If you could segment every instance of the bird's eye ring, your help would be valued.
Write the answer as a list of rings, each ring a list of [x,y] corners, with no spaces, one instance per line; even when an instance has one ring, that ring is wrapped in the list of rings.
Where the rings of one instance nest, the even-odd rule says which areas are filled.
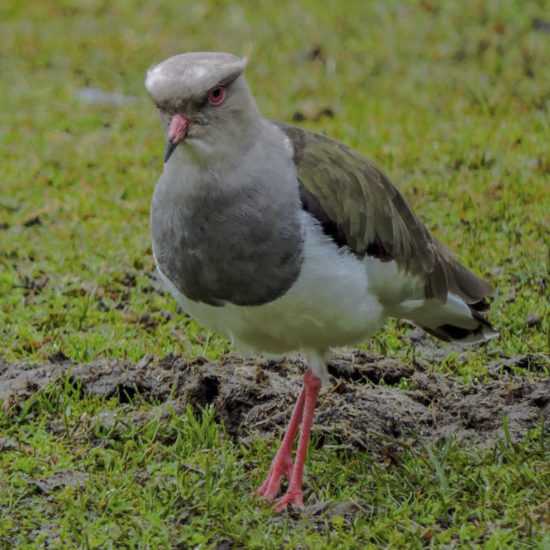
[[[209,103],[213,106],[218,106],[225,100],[226,96],[226,90],[225,86],[217,85],[210,89],[208,95],[208,99]]]

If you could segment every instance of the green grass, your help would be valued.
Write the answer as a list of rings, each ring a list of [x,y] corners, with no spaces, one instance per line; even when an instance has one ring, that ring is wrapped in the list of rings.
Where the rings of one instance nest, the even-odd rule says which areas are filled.
[[[502,337],[472,351],[466,364],[449,359],[435,368],[474,381],[483,378],[488,358],[549,350],[550,137],[550,34],[534,31],[532,21],[550,14],[549,1],[329,1],[163,2],[37,0],[24,3],[7,0],[0,7],[2,121],[0,125],[0,336],[5,360],[44,361],[59,350],[78,362],[113,356],[137,360],[149,352],[161,356],[171,352],[214,359],[227,350],[227,343],[188,320],[151,276],[154,270],[148,231],[149,199],[162,166],[163,141],[157,116],[143,89],[144,72],[152,64],[181,51],[208,49],[249,55],[248,79],[264,116],[290,122],[298,111],[307,118],[299,124],[335,137],[374,159],[399,186],[429,228],[497,289],[490,314]],[[362,454],[342,455],[326,448],[313,452],[306,481],[318,498],[334,502],[357,499],[369,506],[368,513],[318,522],[275,515],[248,496],[267,469],[276,442],[255,441],[246,448],[228,440],[206,411],[200,428],[191,414],[106,431],[91,421],[101,410],[115,407],[60,383],[36,397],[21,413],[6,410],[0,418],[0,436],[17,443],[0,451],[0,546],[40,548],[48,538],[52,547],[167,547],[171,545],[213,547],[225,540],[252,547],[419,547],[550,548],[548,433],[540,425],[520,447],[505,442],[488,453],[449,442],[421,451],[405,448],[402,464],[389,467]],[[409,328],[392,321],[388,329],[363,344],[374,351],[409,358],[414,350],[402,340]],[[135,97],[122,107],[94,106],[78,100],[78,91],[87,85]],[[33,482],[65,468],[90,474],[83,484],[42,493]],[[335,116],[315,116],[328,107]],[[53,531],[41,530],[45,521]]]
[[[249,548],[384,547],[420,548],[427,545],[495,548],[532,548],[532,542],[550,543],[547,531],[550,483],[550,439],[542,426],[535,428],[521,447],[504,441],[486,453],[462,448],[450,440],[416,451],[405,446],[402,464],[395,466],[377,462],[356,454],[339,454],[321,448],[310,461],[309,484],[320,500],[359,502],[362,511],[351,520],[342,514],[296,522],[287,516],[278,516],[249,496],[250,484],[258,484],[260,472],[267,470],[270,450],[259,440],[247,447],[233,444],[214,421],[211,408],[196,418],[189,407],[187,414],[154,418],[138,428],[119,420],[107,428],[98,420],[97,413],[113,404],[83,398],[61,382],[43,392],[18,417],[0,417],[7,439],[14,437],[9,452],[0,453],[0,466],[10,483],[3,483],[1,492],[3,519],[0,529],[0,540],[16,547],[41,547],[48,540],[52,547],[119,548],[125,545],[146,548],[203,546],[212,548],[225,539]],[[38,487],[55,472],[66,470],[89,476],[84,481],[44,490]]]

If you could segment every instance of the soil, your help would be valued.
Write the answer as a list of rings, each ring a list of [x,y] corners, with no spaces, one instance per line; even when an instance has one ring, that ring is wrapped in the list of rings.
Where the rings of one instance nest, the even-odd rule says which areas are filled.
[[[528,366],[530,373],[549,368],[550,355],[540,353],[496,360],[486,368],[493,380],[480,383],[465,384],[450,374],[436,374],[428,362],[416,358],[410,363],[358,350],[341,352],[329,361],[329,370],[335,384],[320,396],[314,424],[316,445],[330,445],[342,450],[365,450],[382,460],[397,460],[404,445],[416,445],[452,436],[485,447],[504,435],[502,415],[506,416],[511,439],[518,442],[538,421],[550,419],[550,378],[539,376],[519,376],[510,374]],[[244,359],[229,354],[218,362],[207,362],[203,359],[187,360],[184,356],[169,355],[163,358],[147,356],[137,363],[114,359],[103,359],[87,364],[77,364],[60,354],[50,358],[50,363],[38,364],[0,362],[0,400],[5,410],[18,411],[34,393],[61,378],[67,378],[84,391],[104,397],[117,396],[120,401],[120,409],[101,412],[99,420],[108,427],[121,413],[133,423],[146,422],[150,414],[158,415],[158,408],[182,413],[188,404],[198,408],[211,403],[214,407],[217,419],[223,422],[230,437],[246,440],[260,437],[279,438],[285,427],[300,389],[304,365],[298,358],[280,361]],[[147,415],[131,404],[133,398],[139,395],[158,404]]]

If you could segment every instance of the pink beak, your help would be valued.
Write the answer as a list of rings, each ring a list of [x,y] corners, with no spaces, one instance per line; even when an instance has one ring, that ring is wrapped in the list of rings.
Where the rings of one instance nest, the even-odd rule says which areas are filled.
[[[191,126],[194,123],[179,113],[173,116],[170,123],[168,139],[164,157],[164,162],[167,162],[179,143],[185,139]]]

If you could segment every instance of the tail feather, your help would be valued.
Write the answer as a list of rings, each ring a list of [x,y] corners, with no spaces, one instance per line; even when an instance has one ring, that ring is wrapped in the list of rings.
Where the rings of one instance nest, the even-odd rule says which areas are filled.
[[[473,312],[473,317],[479,322],[475,328],[466,328],[450,323],[443,324],[436,327],[420,326],[425,331],[441,340],[449,342],[456,341],[467,343],[481,342],[496,337],[498,333],[486,318]]]
[[[413,310],[408,312],[406,318],[430,334],[444,341],[455,341],[469,343],[485,341],[497,336],[497,332],[491,324],[479,311],[487,308],[485,301],[477,302],[473,304],[467,304],[458,296],[449,293],[446,303],[435,300],[429,300]]]

